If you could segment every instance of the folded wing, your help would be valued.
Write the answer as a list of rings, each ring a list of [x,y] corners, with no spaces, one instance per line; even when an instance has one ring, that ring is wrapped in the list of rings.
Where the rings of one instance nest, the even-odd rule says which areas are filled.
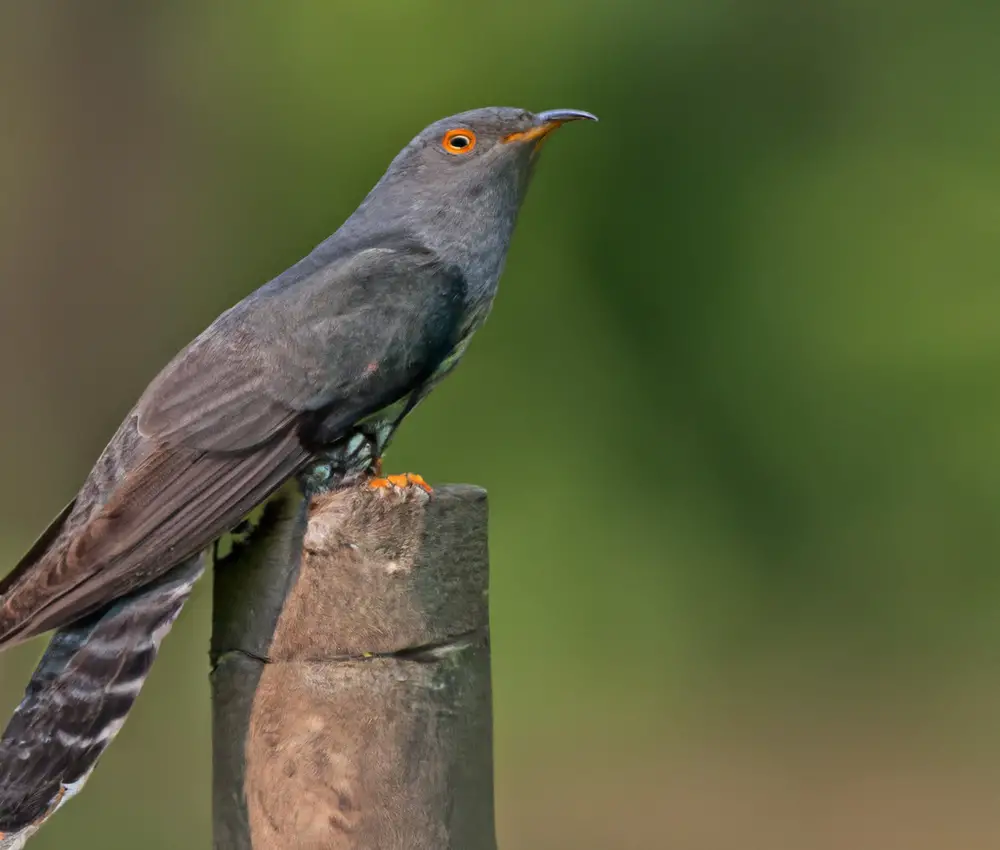
[[[203,549],[308,464],[314,448],[304,436],[316,418],[337,422],[343,435],[357,421],[407,395],[429,377],[451,350],[462,315],[465,282],[424,250],[376,248],[362,251],[296,278],[280,277],[220,317],[156,378],[138,403],[136,425],[142,446],[135,466],[124,469],[83,527],[63,546],[37,547],[0,585],[0,646],[65,625],[153,579]]]

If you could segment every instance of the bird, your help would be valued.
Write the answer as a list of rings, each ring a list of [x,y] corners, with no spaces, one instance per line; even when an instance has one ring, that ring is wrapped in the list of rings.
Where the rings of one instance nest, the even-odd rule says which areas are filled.
[[[357,483],[376,488],[430,488],[419,474],[382,477],[382,457],[401,422],[456,365],[491,310],[516,222],[543,143],[555,129],[569,122],[598,119],[585,110],[490,107],[462,112],[432,123],[406,144],[352,215],[311,253],[220,315],[152,380],[100,456],[75,498],[0,584],[0,650],[55,629],[55,633],[0,741],[0,848],[16,847],[79,789],[122,724],[141,688],[163,639],[204,569],[203,552],[292,479],[307,494]]]

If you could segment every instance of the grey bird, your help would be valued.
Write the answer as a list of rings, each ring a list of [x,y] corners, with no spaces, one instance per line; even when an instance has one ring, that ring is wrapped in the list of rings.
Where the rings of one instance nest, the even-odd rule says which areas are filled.
[[[461,113],[429,125],[404,148],[348,221],[306,257],[221,315],[153,380],[103,452],[76,497],[0,586],[0,649],[53,629],[58,629],[0,743],[0,847],[14,846],[81,786],[133,703],[163,638],[202,571],[201,552],[295,476],[307,490],[342,486],[367,478],[372,486],[425,486],[419,476],[380,478],[380,459],[401,421],[459,361],[472,335],[489,314],[515,224],[542,141],[557,126],[594,115],[574,110],[529,111],[513,108],[484,108]]]

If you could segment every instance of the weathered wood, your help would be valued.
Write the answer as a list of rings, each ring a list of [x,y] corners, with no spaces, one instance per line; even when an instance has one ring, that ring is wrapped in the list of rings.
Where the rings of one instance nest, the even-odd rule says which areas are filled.
[[[248,545],[225,559],[216,572],[213,639],[215,850],[494,850],[490,673],[489,669],[487,515],[485,491],[469,486],[438,488],[429,500],[418,488],[396,491],[354,488],[320,496],[310,505],[307,528],[303,502],[290,497],[270,507]]]

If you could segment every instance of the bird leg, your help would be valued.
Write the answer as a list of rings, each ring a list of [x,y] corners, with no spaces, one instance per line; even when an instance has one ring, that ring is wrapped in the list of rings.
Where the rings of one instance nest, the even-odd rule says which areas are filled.
[[[405,490],[410,487],[417,487],[430,495],[433,491],[421,475],[413,473],[396,474],[383,476],[383,465],[381,457],[375,457],[369,469],[369,473],[372,477],[368,481],[368,486],[373,489],[380,490]]]
[[[352,483],[359,475],[358,470],[363,470],[363,474],[368,476],[368,486],[372,489],[397,492],[416,487],[428,494],[434,492],[421,475],[411,473],[384,475],[382,455],[390,440],[396,423],[376,424],[371,433],[359,431],[350,437],[346,443],[346,465],[350,471],[343,478],[343,483]]]
[[[420,475],[411,473],[384,476],[381,456],[379,452],[380,442],[377,435],[371,435],[358,430],[346,439],[316,454],[314,463],[300,475],[303,490],[308,497],[351,485],[362,479],[367,479],[368,486],[374,489],[400,491],[412,487],[417,487],[427,493],[431,493],[432,489]]]

